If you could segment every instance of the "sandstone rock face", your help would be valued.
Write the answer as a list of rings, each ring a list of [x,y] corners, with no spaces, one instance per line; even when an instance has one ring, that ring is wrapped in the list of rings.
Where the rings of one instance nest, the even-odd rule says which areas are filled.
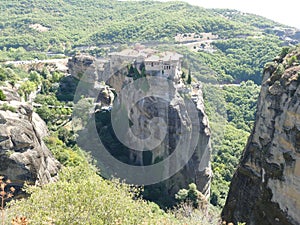
[[[0,175],[3,175],[12,181],[12,184],[18,189],[23,186],[24,182],[27,182],[31,184],[45,184],[54,180],[57,179],[57,175],[60,165],[58,161],[56,161],[42,139],[49,134],[45,123],[37,114],[33,112],[31,106],[16,101],[10,102],[11,110],[0,110]],[[2,105],[5,102],[1,102]]]
[[[79,82],[79,84],[76,88],[80,90],[74,90],[75,93],[73,101],[77,102],[82,96],[96,98],[95,101],[100,104],[100,101],[104,107],[111,104],[113,100],[114,96],[110,89],[104,83],[109,80],[109,76],[111,76],[111,70],[109,61],[104,59],[98,59],[90,55],[86,54],[78,54],[69,59],[68,64],[68,70],[71,76],[65,84],[67,87],[62,87],[68,90],[68,84],[72,83]],[[76,95],[76,92],[81,94],[83,96]],[[116,78],[118,76],[112,76]],[[74,81],[71,81],[73,77]]]
[[[102,77],[105,75],[109,74],[110,66],[109,62],[107,60],[103,60],[97,59],[95,57],[85,54],[78,54],[71,58],[68,62],[67,67],[68,65],[68,70],[71,75],[78,79],[83,79],[83,81],[87,82],[92,83],[98,80],[98,77]]]
[[[223,219],[228,222],[244,222],[248,225],[283,225],[300,224],[300,111],[300,67],[298,63],[292,63],[300,60],[300,54],[295,50],[293,52],[266,67],[263,82],[259,99],[255,126],[250,137],[239,166],[232,180],[229,193],[226,204],[222,213]],[[279,67],[284,68],[284,71],[280,71]]]
[[[129,163],[140,166],[154,165],[158,162],[163,161],[170,156],[176,150],[188,152],[192,147],[195,144],[195,148],[191,157],[183,168],[171,177],[161,183],[164,188],[160,188],[162,197],[171,196],[171,199],[181,188],[188,188],[189,183],[195,183],[199,191],[208,198],[210,194],[210,182],[212,174],[210,162],[210,152],[211,154],[210,138],[211,134],[207,116],[205,113],[201,88],[195,88],[197,95],[192,104],[194,104],[196,115],[194,115],[199,126],[196,135],[198,139],[196,144],[189,138],[197,138],[189,135],[194,126],[193,122],[195,121],[187,111],[187,105],[180,92],[190,91],[186,87],[177,88],[175,84],[173,91],[172,89],[170,103],[159,97],[147,97],[141,100],[133,107],[129,104],[123,103],[128,107],[127,110],[131,111],[129,120],[135,124],[132,128],[132,135],[128,139],[127,146],[135,146],[136,138],[138,136],[145,146],[145,148],[151,150],[146,152],[136,151],[132,149],[129,152]],[[155,121],[156,118],[160,118],[167,123],[166,137],[162,140],[160,139],[163,132],[159,126],[156,130],[154,140],[148,143],[143,142],[144,138],[151,135],[151,131],[147,126],[147,121]],[[161,173],[168,173],[176,166],[172,164],[179,165],[182,157],[172,160],[170,164],[166,163],[162,169]],[[139,95],[131,89],[126,95],[126,100],[137,98],[133,95]],[[161,144],[153,148],[153,143],[156,141]],[[155,82],[154,86],[158,89],[160,84]],[[188,153],[182,153],[183,157],[188,157]],[[148,189],[152,190],[152,185]]]
[[[192,156],[184,168],[177,173],[166,181],[166,186],[169,194],[172,196],[176,193],[183,188],[188,188],[189,183],[195,183],[199,191],[209,200],[212,173],[210,161],[211,153],[211,146],[210,141],[211,133],[208,121],[208,118],[205,112],[204,102],[202,93],[201,88],[197,89],[196,87],[197,91],[197,96],[193,100],[196,106],[198,113],[199,125],[199,138],[197,143],[196,148]],[[178,106],[180,101],[174,105],[174,109],[183,109],[183,111],[178,111],[179,115],[185,115],[184,109]],[[178,128],[173,131],[179,131]],[[174,124],[179,124],[175,122]]]

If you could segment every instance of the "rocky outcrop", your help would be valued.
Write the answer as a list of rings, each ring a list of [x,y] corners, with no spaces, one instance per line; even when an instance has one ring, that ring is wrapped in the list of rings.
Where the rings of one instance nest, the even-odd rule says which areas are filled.
[[[184,86],[178,88],[175,84],[173,89],[169,91],[171,97],[169,102],[162,98],[153,96],[144,98],[139,101],[133,106],[127,103],[136,98],[137,93],[131,88],[121,94],[126,95],[125,103],[120,102],[120,111],[125,106],[130,114],[129,120],[134,124],[131,128],[132,133],[127,138],[128,141],[123,141],[127,146],[131,147],[127,163],[139,166],[155,165],[155,164],[163,161],[164,165],[159,173],[164,174],[172,174],[167,180],[162,179],[157,186],[157,184],[144,187],[147,191],[149,199],[163,201],[167,202],[166,199],[171,203],[174,199],[175,194],[182,188],[188,188],[188,184],[195,183],[199,191],[208,199],[210,194],[210,182],[212,174],[210,163],[210,155],[211,151],[210,140],[211,135],[207,117],[204,108],[202,92],[200,86],[191,88],[196,94],[194,101],[190,101],[191,106],[188,103],[183,95],[184,92],[190,93],[192,91]],[[152,141],[147,142],[144,138],[153,135],[148,127],[151,122],[159,124],[158,118],[162,120],[166,123],[167,128],[165,138],[162,138],[164,125],[156,125],[159,127],[152,127],[155,133]],[[151,86],[155,87],[156,94],[164,93],[168,93],[164,86],[159,82],[154,80]],[[191,157],[186,162],[184,167],[177,172],[173,174],[172,170],[184,160],[184,157]],[[151,149],[148,151],[137,151],[131,148],[140,140],[145,149]],[[152,193],[157,191],[159,185],[160,195],[158,199],[152,198]],[[170,159],[175,151],[183,152],[169,162],[165,159]],[[195,114],[188,112],[190,107],[195,107]],[[158,146],[154,147],[155,142],[159,143]],[[195,133],[190,132],[196,128]],[[196,139],[194,144],[191,139]],[[118,115],[118,112],[111,114]],[[193,152],[189,156],[189,151]],[[119,124],[118,120],[115,124]]]
[[[86,54],[78,54],[69,59],[68,64],[68,72],[72,75],[67,77],[61,82],[58,94],[58,98],[64,100],[66,92],[72,90],[69,97],[66,99],[76,102],[83,97],[82,96],[95,98],[95,101],[98,103],[102,101],[103,105],[106,106],[111,104],[114,98],[113,94],[109,88],[105,85],[104,81],[108,80],[111,74],[110,61],[103,59],[98,59],[90,55]],[[76,95],[76,93],[80,93],[80,95]],[[71,84],[73,87],[69,88]]]
[[[110,86],[104,85],[103,86],[99,88],[99,93],[96,100],[97,103],[101,103],[102,106],[111,106],[114,100],[114,95],[110,88],[108,87]]]
[[[112,176],[120,177],[130,183],[145,184],[157,184],[148,188],[148,193],[157,187],[156,194],[150,194],[149,198],[155,200],[154,195],[165,199],[169,197],[173,198],[178,189],[187,188],[190,183],[195,183],[200,191],[208,198],[210,193],[210,181],[212,175],[210,161],[211,148],[210,143],[210,129],[204,107],[201,85],[194,85],[194,87],[186,87],[180,79],[174,80],[147,75],[145,79],[137,72],[141,72],[139,68],[135,68],[137,79],[128,75],[130,62],[112,66],[90,56],[79,55],[72,58],[69,62],[71,76],[81,78],[81,82],[94,83],[94,92],[99,93],[98,98],[102,102],[110,103],[112,98],[107,88],[96,91],[99,82],[105,83],[114,89],[116,97],[112,109],[100,111],[93,115],[89,124],[79,135],[78,143],[82,144],[82,148],[90,152],[96,159],[102,175],[107,177]],[[147,173],[148,167],[155,168],[152,175]],[[122,163],[114,164],[111,155]],[[142,151],[134,147],[139,144],[143,145]],[[123,119],[122,112],[125,108],[128,113]],[[188,106],[194,110],[191,115],[187,110]],[[172,161],[165,160],[173,154]],[[177,168],[186,159],[184,166]],[[193,100],[185,97],[193,95]],[[95,122],[97,131],[93,131]],[[125,167],[123,163],[133,166]],[[107,150],[111,154],[106,157]],[[134,172],[136,168],[140,168],[138,172]],[[193,130],[195,136],[190,136]],[[174,152],[179,152],[178,158]],[[78,93],[82,89],[78,88]],[[102,142],[100,146],[97,142]],[[173,175],[168,178],[168,174]],[[172,173],[173,169],[177,172]],[[167,128],[163,126],[164,122]],[[166,132],[166,136],[162,135]],[[151,138],[151,141],[146,141]]]
[[[227,201],[222,213],[223,220],[230,222],[244,222],[248,225],[296,225],[300,224],[300,120],[300,53],[299,49],[295,49],[284,57],[279,58],[266,66],[260,95],[258,105],[255,126],[249,139],[240,163],[231,183]]]
[[[165,182],[167,191],[168,194],[172,196],[176,193],[183,188],[187,188],[191,183],[195,183],[199,191],[209,200],[210,194],[210,190],[212,173],[210,161],[211,153],[211,143],[210,145],[211,132],[208,121],[208,118],[205,112],[204,102],[201,88],[200,86],[196,87],[195,86],[192,88],[195,93],[196,90],[196,96],[194,95],[193,103],[195,104],[199,121],[198,134],[198,139],[195,150],[186,165],[177,173]],[[171,121],[174,121],[174,131],[170,130],[171,136],[177,132],[181,135],[179,127],[176,127],[177,122],[170,117]],[[184,116],[184,108],[178,107],[175,103],[174,108],[175,110],[182,109],[182,111],[177,111],[179,115]],[[192,130],[193,124],[183,123],[188,127],[189,125]],[[185,151],[185,148],[182,148],[181,151]],[[174,143],[171,139],[169,143]],[[189,141],[185,142],[188,143]]]
[[[103,77],[109,75],[110,68],[110,64],[108,60],[100,59],[98,59],[90,55],[86,54],[78,54],[69,59],[67,66],[68,66],[68,72],[74,77],[83,81],[90,83],[97,81],[99,77]]]
[[[5,100],[8,101],[21,101],[21,98],[18,93],[16,89],[12,87],[7,86],[9,87],[2,86],[4,87],[0,87],[0,91],[1,89],[2,91],[6,97]]]
[[[48,135],[47,127],[44,121],[35,113],[30,105],[27,105],[18,101],[11,101],[10,103],[6,102],[0,102],[0,175],[4,176],[12,181],[12,185],[19,190],[23,186],[24,182],[31,184],[45,184],[57,179],[57,175],[60,165],[58,161],[56,161],[44,143],[43,138]]]

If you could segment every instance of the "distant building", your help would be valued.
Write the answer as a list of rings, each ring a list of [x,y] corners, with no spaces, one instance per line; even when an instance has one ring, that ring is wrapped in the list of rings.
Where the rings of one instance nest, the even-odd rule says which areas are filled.
[[[180,43],[184,43],[197,42],[201,41],[214,40],[218,39],[218,35],[216,35],[210,32],[206,33],[185,33],[177,34],[174,38],[175,42]]]
[[[111,62],[113,66],[122,64],[124,62],[129,62],[141,64],[144,60],[146,58],[157,52],[158,51],[156,51],[152,49],[147,48],[143,49],[126,49],[120,52],[115,52],[109,53],[109,57]]]
[[[181,66],[183,56],[175,52],[165,51],[167,52],[159,52],[155,50],[148,48],[144,48],[144,46],[138,45],[138,48],[136,45],[135,49],[126,49],[120,52],[114,52],[109,54],[110,62],[112,70],[124,65],[133,64],[138,70],[143,63],[145,67],[145,71],[148,75],[157,76],[161,76],[173,79],[180,76]]]
[[[173,79],[179,76],[179,74],[181,70],[181,64],[183,56],[175,52],[161,52],[163,53],[154,54],[144,59],[146,73],[147,72],[151,75],[157,75],[167,77]]]

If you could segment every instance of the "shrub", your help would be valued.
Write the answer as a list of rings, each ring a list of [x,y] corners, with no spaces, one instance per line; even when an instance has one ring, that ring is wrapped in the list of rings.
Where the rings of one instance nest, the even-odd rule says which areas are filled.
[[[142,224],[176,224],[177,222],[173,216],[165,213],[152,203],[151,204],[136,197],[140,189],[117,181],[108,181],[104,180],[93,171],[89,170],[84,167],[65,167],[60,174],[60,180],[53,184],[46,185],[42,188],[38,187],[26,187],[27,192],[31,194],[29,198],[16,201],[11,203],[7,213],[10,221],[15,215],[27,217],[31,225],[50,224]]]
[[[280,55],[280,56],[282,59],[289,53],[290,49],[290,47],[286,47],[282,48]]]
[[[12,106],[5,103],[4,104],[0,106],[0,110],[7,111],[7,110],[12,112],[16,112],[16,108]]]
[[[181,224],[198,225],[200,224],[203,225],[221,224],[220,211],[221,210],[211,205],[209,205],[207,210],[205,211],[197,209],[194,209],[192,205],[187,203],[181,203],[174,209],[169,213],[171,213],[175,215],[176,219],[180,221]]]
[[[292,57],[288,59],[288,65],[291,66],[298,61],[296,55],[293,55]]]
[[[190,183],[192,184],[189,184],[189,189],[183,189],[179,190],[175,197],[179,202],[190,202],[194,208],[203,208],[207,203],[205,196],[199,191],[198,192],[197,187],[194,183]]]
[[[274,75],[279,76],[280,76],[284,73],[285,69],[283,65],[281,64],[280,63],[274,73]]]
[[[29,77],[29,81],[30,81],[36,84],[36,86],[40,85],[42,82],[42,77],[38,72],[34,71],[32,71],[31,73],[30,71]]]
[[[54,136],[50,136],[44,139],[47,146],[53,154],[56,159],[62,164],[65,166],[75,166],[84,165],[88,167],[87,157],[79,147],[75,146],[72,148],[68,147],[60,140],[56,137]]]
[[[8,190],[7,186],[11,184],[11,181],[7,179],[5,182],[4,177],[5,176],[0,176],[0,209],[1,211],[2,225],[6,224],[5,223],[5,212],[4,208],[5,206],[5,202],[13,197],[13,193],[15,192],[15,188],[11,186]]]
[[[6,95],[2,92],[4,91],[0,90],[0,99],[1,101],[5,101],[6,99]]]

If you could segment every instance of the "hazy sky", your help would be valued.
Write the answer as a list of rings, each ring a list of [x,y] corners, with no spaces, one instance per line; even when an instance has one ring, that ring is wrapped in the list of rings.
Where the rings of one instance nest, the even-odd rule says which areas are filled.
[[[298,0],[239,0],[182,0],[190,3],[191,4],[198,5],[207,8],[227,8],[236,9],[245,12],[254,13],[284,24],[296,27],[300,30],[300,1]]]

